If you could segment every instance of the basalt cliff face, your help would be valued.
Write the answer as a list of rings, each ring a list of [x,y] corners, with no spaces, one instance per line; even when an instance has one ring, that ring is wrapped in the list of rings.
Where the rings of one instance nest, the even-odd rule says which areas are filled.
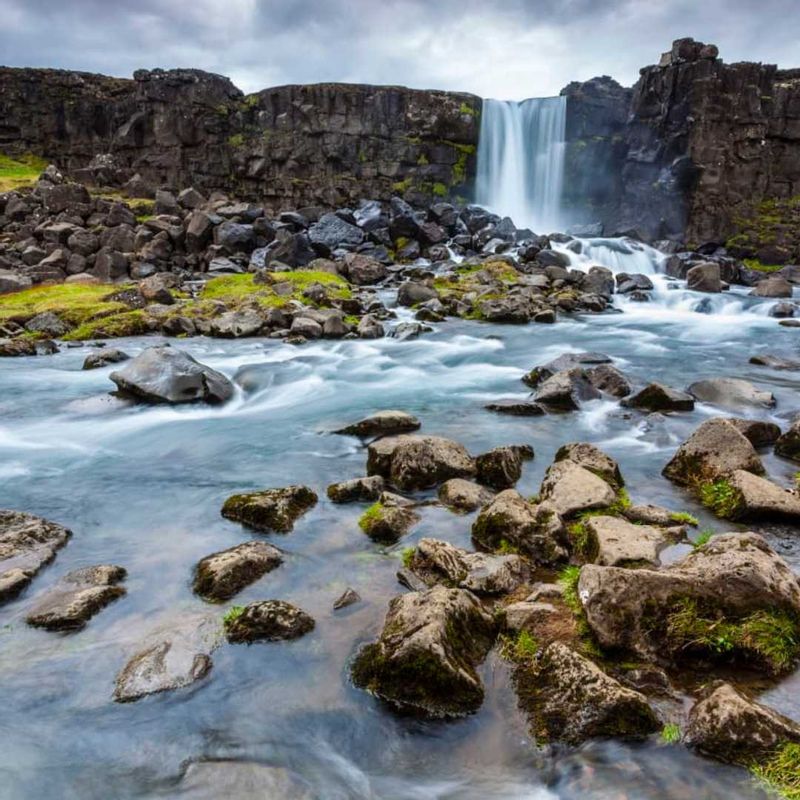
[[[392,87],[333,84],[280,87],[245,96],[228,79],[196,70],[138,71],[132,80],[53,70],[0,68],[0,151],[40,154],[85,181],[122,182],[137,172],[150,185],[180,188],[191,185],[207,192],[216,188],[263,204],[271,211],[307,206],[340,207],[366,197],[385,200],[397,194],[418,205],[444,199],[466,202],[471,196],[480,126],[481,100],[473,95]],[[574,222],[602,222],[606,232],[635,229],[645,238],[730,242],[738,254],[780,264],[800,258],[794,199],[800,195],[800,71],[753,63],[724,64],[713,46],[682,38],[653,66],[644,68],[636,85],[627,90],[607,76],[569,85],[562,92],[568,96],[564,204]],[[112,159],[92,163],[97,154],[112,154]]]
[[[469,196],[474,172],[481,100],[471,95],[390,87],[336,84],[276,87],[246,96],[226,78],[196,70],[139,70],[132,80],[54,70],[0,68],[0,149],[10,153],[32,152],[44,156],[79,178],[118,181],[138,172],[148,184],[178,188],[192,185],[204,191],[224,190],[244,199],[257,199],[273,211],[310,205],[343,206],[364,197],[384,199],[400,193],[417,202]],[[113,154],[100,175],[82,172],[97,154]]]

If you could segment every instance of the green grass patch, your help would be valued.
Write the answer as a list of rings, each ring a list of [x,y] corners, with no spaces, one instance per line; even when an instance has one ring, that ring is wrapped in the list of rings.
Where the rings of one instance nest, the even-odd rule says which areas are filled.
[[[17,156],[9,156],[0,152],[0,192],[12,191],[32,186],[46,167],[48,162],[41,158],[30,153]]]
[[[383,505],[378,501],[368,508],[361,516],[358,521],[358,524],[362,531],[368,532],[374,524],[378,523],[381,520],[383,512]]]
[[[22,323],[43,312],[52,312],[69,325],[79,325],[95,318],[111,315],[129,308],[122,303],[105,299],[112,293],[119,290],[119,286],[107,285],[60,284],[52,286],[42,286],[0,296],[0,322],[11,321]]]
[[[662,729],[660,737],[663,742],[667,744],[674,744],[679,742],[681,738],[681,730],[679,725],[675,723],[666,723]]]
[[[519,554],[519,549],[509,541],[502,537],[496,551],[499,555],[514,555]]]
[[[459,109],[459,113],[464,115],[475,116],[477,113],[476,109],[470,106],[466,102],[462,102]]]
[[[705,545],[711,538],[714,534],[714,530],[706,529],[701,531],[697,538],[692,543],[693,549],[699,549]]]
[[[670,521],[680,524],[684,524],[696,527],[699,523],[698,518],[691,514],[686,512],[674,512],[669,515]]]
[[[223,618],[223,622],[225,626],[233,624],[243,613],[246,607],[239,605],[235,605],[226,612]]]
[[[579,556],[586,561],[591,561],[597,556],[597,544],[596,540],[587,527],[584,519],[580,519],[567,526],[567,532],[572,546],[572,550],[574,554]]]
[[[405,548],[401,552],[401,557],[403,565],[406,569],[410,568],[416,549],[413,545]]]
[[[800,800],[800,744],[792,743],[785,743],[774,752],[768,760],[761,764],[757,764],[750,767],[752,773],[765,788],[779,797],[789,800]]]
[[[717,516],[724,519],[734,519],[740,511],[741,498],[739,493],[726,479],[700,485],[699,490],[701,502]]]
[[[783,265],[775,265],[765,264],[754,258],[747,258],[742,260],[745,266],[751,269],[767,273],[776,272],[782,269]]]
[[[288,295],[276,294],[271,284],[254,282],[255,274],[250,273],[226,275],[211,279],[204,286],[200,296],[201,300],[218,300],[234,305],[239,301],[250,298],[254,299],[262,306],[273,307],[286,305],[290,300],[297,300],[307,305],[315,305],[302,293],[315,284],[323,285],[331,299],[348,299],[353,295],[347,283],[341,276],[326,272],[311,270],[296,270],[298,271],[274,272],[269,273],[270,279],[275,283],[288,283],[292,285],[292,293]]]
[[[583,615],[583,609],[578,592],[578,583],[581,571],[581,567],[572,565],[567,567],[562,570],[559,576],[558,581],[563,590],[563,599],[567,606],[577,615]]]
[[[129,310],[83,323],[63,336],[63,341],[82,341],[95,338],[102,339],[144,335],[151,331],[143,310]]]

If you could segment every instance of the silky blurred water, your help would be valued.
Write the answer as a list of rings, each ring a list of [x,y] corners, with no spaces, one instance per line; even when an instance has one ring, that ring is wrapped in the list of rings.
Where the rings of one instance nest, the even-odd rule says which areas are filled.
[[[398,717],[348,682],[348,661],[380,628],[388,600],[402,589],[395,579],[402,549],[427,535],[468,547],[471,518],[426,505],[419,525],[394,548],[374,545],[356,525],[364,505],[334,506],[324,497],[327,484],[364,474],[365,450],[358,441],[328,432],[381,408],[400,408],[421,417],[424,432],[461,440],[473,454],[508,443],[530,443],[537,451],[518,488],[533,495],[558,446],[569,441],[592,441],[618,459],[634,501],[659,503],[698,514],[703,525],[722,530],[691,498],[659,475],[675,448],[703,419],[720,411],[700,404],[693,413],[651,418],[604,400],[588,403],[580,413],[530,418],[503,417],[484,410],[487,401],[526,396],[522,373],[566,351],[600,350],[637,382],[655,379],[682,388],[695,379],[721,375],[747,378],[776,393],[778,407],[750,414],[782,423],[798,408],[798,374],[750,366],[747,358],[760,351],[797,358],[799,331],[781,327],[765,314],[771,303],[736,294],[712,297],[713,310],[697,311],[708,297],[666,288],[667,280],[655,276],[662,287],[653,304],[620,302],[621,313],[519,327],[448,321],[417,341],[326,341],[298,347],[271,340],[171,340],[203,362],[236,379],[240,388],[234,401],[222,408],[134,406],[108,397],[110,368],[86,372],[79,369],[91,347],[66,348],[52,357],[0,360],[0,505],[39,514],[71,527],[75,536],[18,600],[0,607],[0,798],[110,798],[172,797],[185,763],[202,758],[252,759],[287,767],[305,779],[319,798],[536,798],[730,799],[762,796],[746,774],[652,740],[643,743],[593,742],[577,749],[538,750],[527,735],[503,662],[492,654],[482,669],[487,701],[475,716],[450,723],[426,723]],[[288,535],[267,537],[287,552],[286,563],[236,596],[235,603],[277,597],[299,604],[317,619],[316,631],[297,642],[219,647],[210,676],[193,687],[121,706],[111,701],[114,676],[150,630],[203,611],[221,618],[226,607],[209,606],[191,593],[192,566],[204,555],[259,536],[221,518],[219,508],[230,493],[293,483],[309,484],[321,501]],[[82,633],[62,635],[31,629],[23,621],[29,608],[61,575],[77,567],[106,562],[126,566],[128,595],[96,616]],[[798,717],[794,678],[768,695],[783,712]],[[797,467],[764,453],[772,478],[789,485]],[[330,604],[349,585],[360,593],[364,602],[334,615]],[[159,340],[139,338],[116,343],[132,355]],[[798,567],[791,536],[773,542]]]

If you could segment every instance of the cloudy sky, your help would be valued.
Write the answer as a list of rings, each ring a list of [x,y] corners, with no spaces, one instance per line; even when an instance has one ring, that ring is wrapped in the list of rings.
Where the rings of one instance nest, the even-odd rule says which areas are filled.
[[[225,74],[246,92],[280,84],[331,81],[391,84],[469,91],[483,96],[514,99],[555,94],[568,82],[607,73],[628,86],[636,80],[640,66],[654,63],[675,37],[686,36],[717,44],[725,61],[752,60],[800,67],[800,0],[282,0],[0,0],[0,65],[56,67],[128,76],[138,67],[194,67]]]

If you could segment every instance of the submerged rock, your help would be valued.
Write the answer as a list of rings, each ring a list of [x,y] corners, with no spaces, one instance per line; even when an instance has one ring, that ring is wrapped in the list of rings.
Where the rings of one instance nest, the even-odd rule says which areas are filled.
[[[654,412],[673,411],[690,411],[694,409],[694,398],[688,394],[656,382],[649,384],[635,394],[624,399],[621,404],[627,407]]]
[[[316,494],[308,487],[300,485],[266,489],[261,491],[234,495],[226,500],[221,511],[223,517],[261,531],[274,531],[286,533],[291,531],[296,520],[316,504],[318,499]]]
[[[800,369],[800,361],[792,360],[769,354],[754,355],[749,359],[749,363],[760,366],[764,366],[778,370],[796,370]]]
[[[476,483],[462,478],[454,478],[447,481],[439,488],[438,495],[441,502],[451,508],[461,511],[472,511],[491,501],[493,495],[491,491]]]
[[[237,613],[228,615],[225,620],[225,634],[230,643],[250,643],[256,641],[272,641],[296,639],[311,631],[315,626],[315,620],[304,611],[290,603],[280,600],[267,600],[250,603],[242,609],[237,609]]]
[[[472,537],[477,544],[489,550],[510,546],[528,555],[536,562],[542,564],[554,564],[567,559],[566,533],[562,520],[553,506],[547,503],[535,504],[526,500],[516,490],[510,489],[500,493],[486,506],[482,509],[472,528]]]
[[[582,567],[578,584],[578,593],[588,624],[601,647],[630,651],[644,659],[680,661],[694,657],[725,659],[739,658],[772,672],[781,672],[791,667],[798,654],[800,627],[800,585],[787,564],[772,551],[760,535],[749,532],[717,535],[676,564],[661,570],[640,569],[636,570],[592,565]],[[719,647],[720,636],[726,645]]]
[[[432,487],[454,477],[473,477],[476,472],[475,462],[462,445],[447,439],[435,436],[402,435],[382,438],[368,447],[367,471],[369,475],[379,474],[401,490],[412,490]]]
[[[688,388],[688,392],[697,400],[715,405],[733,411],[751,408],[773,408],[776,403],[774,395],[770,392],[760,390],[748,381],[734,378],[713,378],[692,383]]]
[[[229,599],[243,589],[280,565],[283,561],[283,557],[279,550],[266,542],[256,541],[249,541],[228,549],[214,553],[202,559],[196,567],[193,588],[198,595],[209,601],[219,602]]]
[[[389,544],[396,542],[414,525],[419,521],[420,517],[408,504],[392,504],[385,502],[385,492],[381,501],[374,504],[363,514],[359,521],[360,528],[374,541]]]
[[[149,347],[131,360],[120,370],[111,373],[109,377],[118,387],[120,391],[127,393],[147,402],[176,404],[193,402],[222,403],[232,399],[234,392],[233,384],[222,374],[198,362],[188,353],[166,346]]]
[[[477,599],[469,591],[435,586],[423,592],[410,592],[391,600],[382,632],[378,641],[361,649],[353,663],[352,676],[356,685],[404,710],[430,717],[458,716],[476,711],[482,703],[484,694],[482,685],[475,668],[484,658],[494,640],[496,629],[492,616],[485,611]]]
[[[421,428],[421,422],[415,417],[403,411],[388,410],[378,412],[357,422],[335,431],[336,434],[366,437],[389,435],[410,432]]]
[[[485,409],[498,413],[514,416],[540,416],[546,413],[544,408],[538,404],[530,401],[522,400],[509,399],[505,400],[500,400],[486,405]]]
[[[800,725],[775,711],[748,698],[728,683],[716,682],[707,688],[690,711],[684,738],[685,743],[705,754],[726,762],[750,764],[755,759],[769,755],[778,747],[787,742],[800,742]]]
[[[65,545],[72,534],[67,528],[31,514],[0,508],[0,603],[13,599],[21,593],[30,583],[37,573],[54,559],[58,550]]]
[[[186,687],[208,675],[212,667],[211,654],[219,642],[220,627],[217,619],[206,617],[189,617],[170,624],[167,629],[155,632],[149,637],[149,642],[130,659],[117,676],[115,684],[114,700],[118,702],[128,702],[137,700],[147,695]]]
[[[738,428],[730,420],[719,418],[704,421],[679,448],[661,473],[666,477],[679,485],[696,486],[726,478],[738,469],[762,475],[765,470],[752,444]]]
[[[554,642],[545,648],[537,667],[516,671],[516,680],[524,708],[531,716],[536,737],[548,741],[562,741],[574,745],[595,737],[641,737],[659,730],[661,725],[658,717],[642,694],[624,686],[601,670],[596,664],[561,642]]]
[[[25,619],[29,625],[50,630],[81,630],[92,617],[106,606],[126,593],[125,587],[118,585],[126,576],[126,570],[121,567],[112,565],[101,565],[75,570],[64,576],[34,607]]]
[[[362,598],[357,591],[349,587],[333,602],[333,610],[339,610],[345,608],[360,602]]]

